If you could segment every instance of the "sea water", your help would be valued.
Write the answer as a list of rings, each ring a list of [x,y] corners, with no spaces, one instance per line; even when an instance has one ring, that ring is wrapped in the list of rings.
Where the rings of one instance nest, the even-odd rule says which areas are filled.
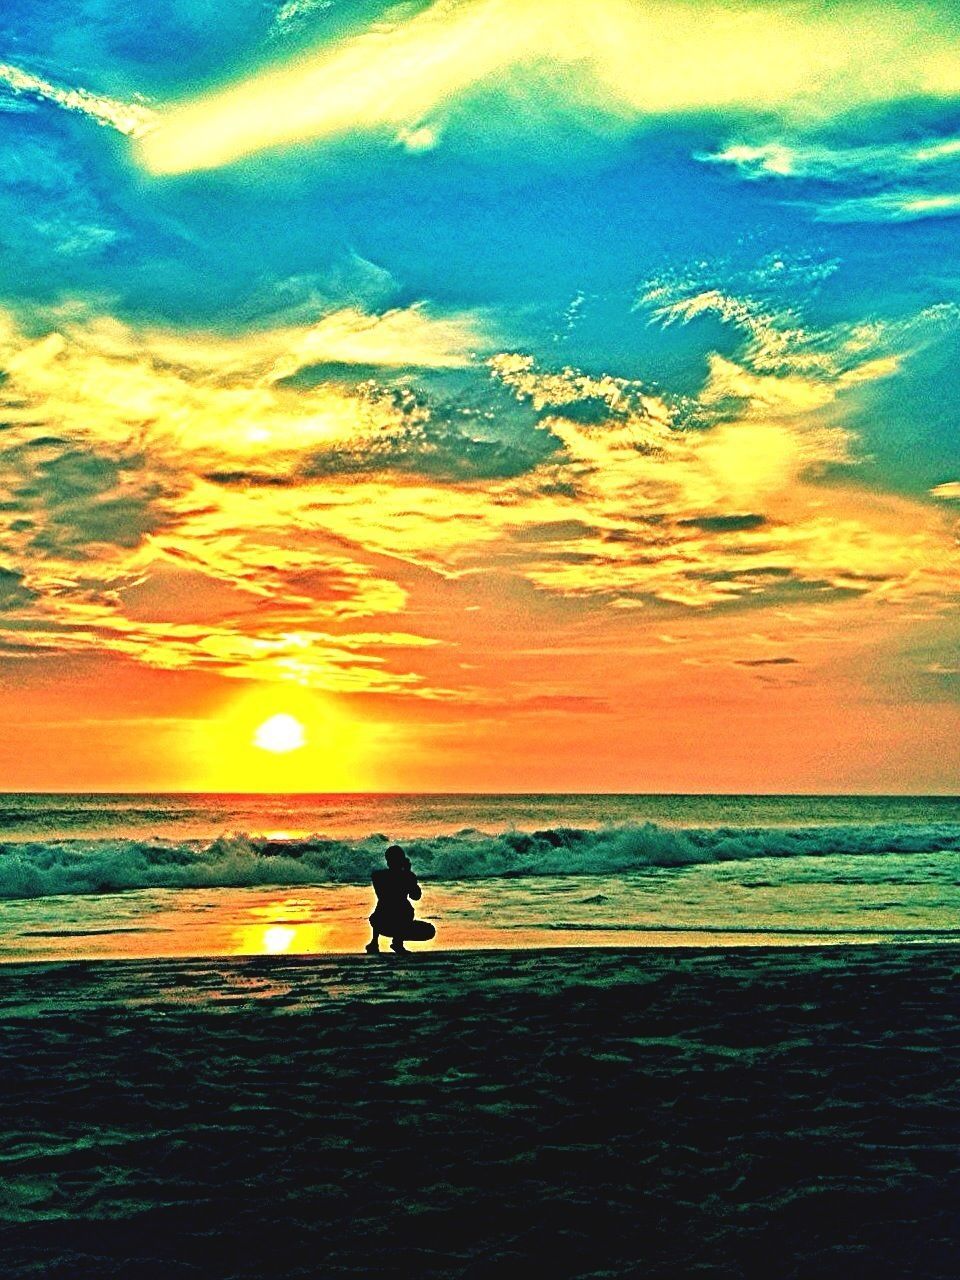
[[[359,950],[368,937],[365,920],[372,906],[370,876],[388,843],[402,842],[423,885],[418,913],[439,926],[434,948],[631,945],[736,945],[882,941],[955,941],[960,938],[960,801],[954,797],[547,795],[87,795],[9,794],[0,796],[0,960],[180,955],[300,953]]]

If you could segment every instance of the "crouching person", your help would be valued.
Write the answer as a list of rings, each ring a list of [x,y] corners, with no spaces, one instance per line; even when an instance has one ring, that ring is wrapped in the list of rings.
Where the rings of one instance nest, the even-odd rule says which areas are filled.
[[[372,872],[372,881],[377,900],[375,908],[369,919],[373,935],[365,950],[371,954],[379,953],[379,939],[381,935],[392,938],[391,949],[397,953],[405,953],[405,941],[428,941],[436,935],[435,927],[428,922],[415,919],[415,911],[411,901],[419,901],[422,891],[408,859],[402,848],[393,844],[384,853],[387,866]]]

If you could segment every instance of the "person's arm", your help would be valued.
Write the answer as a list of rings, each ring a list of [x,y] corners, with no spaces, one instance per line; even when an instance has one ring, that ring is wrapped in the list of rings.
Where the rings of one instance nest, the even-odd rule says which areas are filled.
[[[408,873],[409,885],[407,892],[407,896],[414,900],[419,900],[422,896],[422,892],[415,875],[412,871]]]

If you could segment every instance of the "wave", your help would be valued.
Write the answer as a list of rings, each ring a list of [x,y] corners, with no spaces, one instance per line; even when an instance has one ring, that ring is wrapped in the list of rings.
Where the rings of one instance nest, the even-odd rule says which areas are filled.
[[[648,823],[588,829],[559,827],[529,832],[513,830],[493,835],[472,829],[404,842],[418,874],[425,880],[448,881],[515,877],[624,874],[653,867],[664,868],[743,860],[839,855],[852,856],[960,852],[960,824],[673,829]],[[93,894],[149,888],[191,888],[323,884],[366,884],[389,840],[379,833],[356,841],[319,837],[280,839],[243,834],[225,834],[209,842],[120,839],[33,841],[0,843],[0,898],[34,898],[60,894]]]

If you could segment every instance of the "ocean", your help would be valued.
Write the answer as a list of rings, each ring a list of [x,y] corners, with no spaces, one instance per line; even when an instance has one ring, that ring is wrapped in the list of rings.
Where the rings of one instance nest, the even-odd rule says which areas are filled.
[[[390,841],[404,844],[424,887],[417,913],[438,925],[432,949],[486,949],[491,947],[756,945],[960,940],[960,801],[957,797],[656,795],[100,795],[7,794],[0,796],[0,960],[358,952],[367,938],[366,919],[372,906],[370,875]]]

